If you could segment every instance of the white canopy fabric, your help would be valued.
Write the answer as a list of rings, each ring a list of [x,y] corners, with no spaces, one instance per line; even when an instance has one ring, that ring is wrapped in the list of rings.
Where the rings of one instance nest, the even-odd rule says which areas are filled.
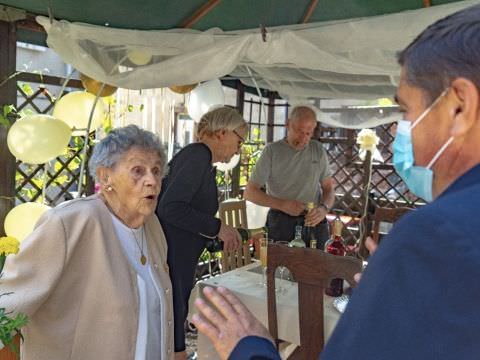
[[[119,29],[53,20],[43,17],[36,18],[48,34],[47,43],[64,61],[90,77],[115,86],[132,89],[154,88],[195,83],[229,75],[238,78],[247,85],[254,86],[250,72],[260,87],[277,91],[292,103],[305,102],[313,98],[371,99],[393,96],[400,71],[394,56],[417,36],[425,27],[438,19],[463,8],[480,2],[477,0],[469,0],[388,15],[348,20],[271,28],[267,29],[267,41],[263,41],[259,29],[225,32],[215,28],[204,32],[186,29],[178,29],[163,31],[143,31]]]

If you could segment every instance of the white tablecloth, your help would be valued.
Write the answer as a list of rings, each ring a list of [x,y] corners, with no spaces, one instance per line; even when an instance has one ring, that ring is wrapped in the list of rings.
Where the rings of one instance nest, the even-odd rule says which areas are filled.
[[[201,295],[201,289],[205,286],[210,286],[214,287],[221,286],[225,287],[231,290],[265,326],[268,326],[267,292],[266,287],[261,285],[262,276],[256,272],[248,271],[260,264],[256,262],[246,266],[209,279],[198,283],[192,292],[190,299],[189,318],[197,311],[192,302]],[[277,294],[277,307],[278,329],[279,338],[299,346],[298,293],[297,283],[284,280],[282,286],[286,291]],[[324,315],[325,341],[329,338],[341,314],[333,307],[333,298],[328,296],[324,296]],[[198,339],[198,353],[199,359],[219,359],[210,341],[200,333]],[[279,288],[279,279],[277,279],[276,287]]]

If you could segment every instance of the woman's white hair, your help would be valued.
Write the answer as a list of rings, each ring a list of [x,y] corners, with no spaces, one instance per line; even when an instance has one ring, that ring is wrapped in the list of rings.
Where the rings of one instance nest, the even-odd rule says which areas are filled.
[[[197,137],[200,138],[205,135],[211,136],[216,132],[220,130],[233,130],[241,128],[247,128],[247,124],[240,113],[236,110],[232,108],[226,106],[222,106],[211,110],[202,116],[198,125],[197,132]]]
[[[161,143],[156,135],[149,131],[142,129],[135,125],[129,125],[124,127],[114,129],[102,140],[95,146],[89,161],[89,171],[91,176],[96,176],[97,167],[102,167],[112,168],[124,154],[133,148],[139,148],[143,150],[157,152],[164,170],[166,163],[166,156]]]

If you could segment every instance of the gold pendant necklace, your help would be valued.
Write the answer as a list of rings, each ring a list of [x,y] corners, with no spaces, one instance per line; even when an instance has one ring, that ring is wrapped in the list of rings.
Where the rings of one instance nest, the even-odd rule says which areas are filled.
[[[139,243],[132,228],[127,224],[118,216],[116,214],[113,210],[108,202],[102,194],[100,194],[101,199],[103,200],[106,206],[109,210],[111,214],[112,214],[124,225],[131,230],[132,234],[139,249],[141,254],[140,259],[141,265],[145,265],[147,261],[146,255],[145,257],[143,250],[144,238],[144,225],[142,225],[142,231],[141,246]]]
[[[142,235],[140,245],[137,238],[132,228],[129,229],[132,231],[132,236],[133,234],[136,243],[140,251],[141,256],[140,257],[140,261],[142,265],[145,265],[147,261],[147,259],[143,251],[144,239],[144,226],[142,226],[142,230],[141,233]]]

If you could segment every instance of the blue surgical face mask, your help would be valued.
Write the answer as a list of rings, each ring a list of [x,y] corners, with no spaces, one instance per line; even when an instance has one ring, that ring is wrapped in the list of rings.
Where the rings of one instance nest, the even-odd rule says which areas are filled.
[[[446,142],[438,151],[426,167],[418,166],[414,165],[415,161],[414,156],[412,140],[412,130],[431,110],[447,92],[449,89],[445,89],[440,96],[412,123],[406,120],[399,120],[397,130],[393,146],[393,160],[394,168],[406,184],[411,192],[429,202],[432,201],[433,172],[431,168],[448,146],[454,140],[453,136],[449,138]]]

